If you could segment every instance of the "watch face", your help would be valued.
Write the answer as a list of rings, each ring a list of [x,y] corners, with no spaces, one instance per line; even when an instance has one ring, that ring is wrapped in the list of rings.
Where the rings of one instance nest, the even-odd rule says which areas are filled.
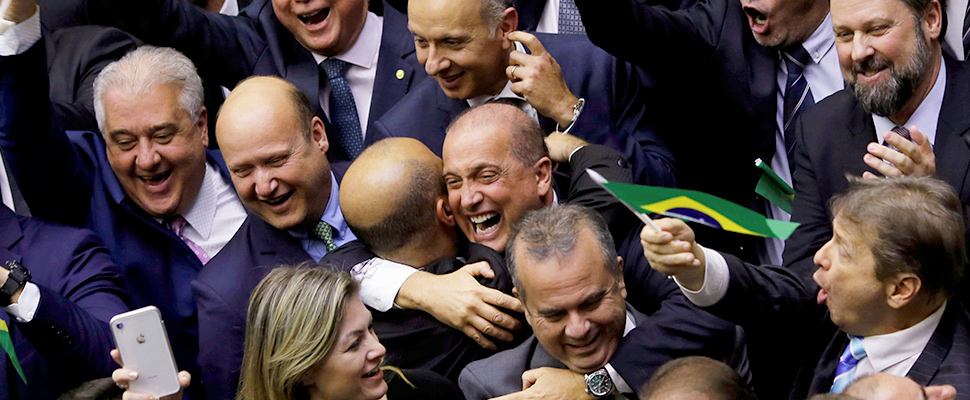
[[[587,387],[591,395],[598,397],[604,396],[612,392],[613,387],[612,382],[608,375],[605,371],[597,371],[590,375],[587,381]]]

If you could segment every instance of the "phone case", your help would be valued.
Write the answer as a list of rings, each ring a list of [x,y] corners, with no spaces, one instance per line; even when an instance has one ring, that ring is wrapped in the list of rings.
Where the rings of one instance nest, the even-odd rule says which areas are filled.
[[[153,395],[160,397],[176,393],[180,388],[175,361],[159,310],[152,305],[143,308],[114,316],[109,322],[124,367],[138,372],[138,379],[130,383],[131,390],[137,393]]]

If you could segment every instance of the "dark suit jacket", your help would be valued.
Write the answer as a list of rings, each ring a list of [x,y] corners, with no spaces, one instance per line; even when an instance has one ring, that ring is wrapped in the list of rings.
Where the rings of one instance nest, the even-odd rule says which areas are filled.
[[[27,385],[20,379],[7,355],[3,353],[0,365],[0,392],[12,399],[51,399],[87,380],[108,376],[117,366],[107,354],[114,346],[107,322],[112,316],[129,310],[126,302],[128,298],[119,272],[99,240],[89,231],[47,223],[35,218],[19,217],[5,207],[0,206],[0,262],[15,260],[23,264],[32,274],[32,282],[40,288],[41,296],[36,313],[29,323],[21,323],[0,308],[0,317],[7,322],[16,353],[27,377]]]
[[[193,60],[199,70],[200,75],[217,81],[220,85],[232,88],[241,80],[252,75],[277,75],[298,86],[307,96],[316,115],[323,119],[330,131],[329,121],[318,102],[320,83],[319,70],[312,56],[277,19],[269,0],[256,0],[235,18],[201,10],[184,0],[161,0],[139,1],[117,0],[88,0],[94,10],[101,10],[93,14],[105,19],[101,23],[122,28],[150,44],[174,47]],[[385,5],[382,42],[380,47],[369,120],[360,123],[371,125],[403,97],[412,86],[428,77],[414,55],[413,37],[407,29],[407,18],[393,7]],[[338,141],[331,140],[328,157],[339,180],[351,160]],[[404,79],[398,79],[395,75],[398,70],[404,71]],[[368,138],[374,131],[368,127]]]
[[[237,389],[242,361],[248,300],[253,289],[274,267],[285,264],[293,265],[312,260],[295,239],[265,222],[256,215],[250,214],[231,240],[199,273],[191,285],[198,308],[198,336],[199,348],[198,361],[201,372],[201,382],[209,400],[220,399],[233,400]]]
[[[58,29],[49,34],[45,26],[44,41],[47,52],[47,65],[50,82],[50,97],[57,117],[64,130],[83,130],[98,131],[93,104],[93,84],[96,77],[107,64],[119,59],[128,52],[136,48],[135,38],[117,29],[90,25]],[[43,14],[48,11],[45,7]]]
[[[528,370],[543,367],[566,369],[565,365],[547,352],[538,341],[535,336],[531,336],[525,342],[514,348],[494,355],[488,358],[471,363],[462,371],[458,383],[467,400],[481,400],[493,398],[522,390],[522,374]],[[635,324],[640,324],[649,317],[627,306],[627,310],[632,313]],[[630,340],[628,335],[622,339],[621,343]]]
[[[863,110],[850,90],[843,90],[823,100],[796,121],[795,180],[796,197],[793,206],[792,220],[801,224],[787,241],[784,256],[784,265],[802,274],[806,287],[816,288],[811,276],[815,269],[812,256],[832,237],[832,216],[827,203],[832,196],[849,187],[844,174],[859,176],[865,171],[875,172],[864,163],[863,156],[867,153],[866,146],[877,139],[871,115]],[[967,141],[970,128],[970,116],[967,112],[967,106],[970,102],[970,69],[946,55],[944,59],[947,71],[947,79],[943,102],[939,117],[934,148],[937,167],[937,176],[954,187],[965,207],[970,203],[970,147]],[[965,302],[970,296],[970,291],[965,284],[960,296]]]
[[[74,131],[63,134],[50,125],[50,104],[47,95],[47,75],[43,67],[44,47],[36,45],[22,55],[6,57],[0,63],[0,94],[4,106],[0,112],[0,147],[34,215],[62,223],[91,229],[100,236],[121,270],[135,308],[153,304],[161,311],[178,366],[205,379],[198,367],[200,321],[192,284],[203,269],[203,265],[184,242],[127,198],[106,158],[104,141],[99,133]],[[276,255],[258,253],[270,246],[295,240],[285,233],[252,226],[261,223],[251,216],[222,251],[205,265],[205,269],[232,271],[243,275],[261,263],[276,260],[272,264],[302,258],[279,248]],[[210,151],[207,155],[209,164],[219,169],[224,180],[230,181],[220,154]],[[193,398],[201,398],[201,392],[207,385],[191,385],[187,392]],[[244,297],[252,287],[236,287]],[[263,232],[268,236],[252,237],[253,232]]]
[[[790,370],[794,367],[798,371],[792,386],[788,386],[791,400],[802,400],[814,394],[829,392],[839,357],[848,344],[847,335],[831,322],[826,307],[815,305],[815,292],[805,290],[797,275],[782,267],[756,266],[745,263],[733,256],[725,255],[729,267],[731,280],[725,297],[708,309],[716,315],[738,323],[752,337],[764,338],[772,342],[760,344],[775,346],[777,358],[774,367]],[[958,299],[950,299],[941,321],[916,363],[907,375],[921,385],[951,384],[957,388],[958,399],[970,399],[970,317]],[[786,350],[781,356],[776,350],[781,348]]]
[[[535,34],[546,49],[560,64],[564,80],[573,94],[586,100],[585,106],[571,133],[594,144],[606,145],[624,154],[633,165],[634,182],[658,186],[674,186],[678,182],[672,156],[666,147],[647,125],[648,119],[657,117],[644,104],[649,95],[640,80],[640,76],[631,65],[617,60],[594,46],[582,35],[559,35]],[[460,113],[468,108],[467,101],[448,98],[435,80],[429,80],[417,87],[394,108],[374,124],[366,141],[371,142],[387,137],[411,137],[419,140],[440,156],[447,125]],[[556,121],[539,115],[539,122],[545,132],[555,131]]]
[[[760,158],[769,164],[773,155],[776,130],[777,72],[777,53],[764,48],[755,41],[739,2],[734,0],[700,0],[689,7],[675,11],[640,0],[576,0],[590,40],[611,54],[641,67],[657,93],[648,105],[656,110],[655,131],[668,145],[677,162],[682,187],[704,191],[751,208],[758,206],[754,191],[760,173],[754,165],[754,159]],[[754,239],[710,229],[695,229],[706,245],[755,261]]]

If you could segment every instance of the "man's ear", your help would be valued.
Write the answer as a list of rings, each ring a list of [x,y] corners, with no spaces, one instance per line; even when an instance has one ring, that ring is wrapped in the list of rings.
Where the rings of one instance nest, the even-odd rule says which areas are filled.
[[[927,40],[935,40],[942,41],[942,35],[943,13],[941,5],[938,0],[934,0],[928,4],[924,15],[921,19],[920,22]]]
[[[533,166],[538,185],[537,188],[538,194],[541,198],[545,198],[548,194],[550,201],[553,196],[549,195],[552,189],[552,163],[549,157],[543,157]]]
[[[626,299],[627,293],[625,285],[625,281],[623,277],[621,272],[621,276],[618,283],[620,292],[623,299]],[[622,272],[624,267],[624,262],[623,257],[617,256],[618,263],[617,268]]]
[[[436,201],[436,213],[439,220],[447,226],[453,227],[456,226],[456,223],[454,215],[447,200],[447,196],[440,196]]]
[[[325,153],[329,150],[329,144],[323,121],[318,117],[314,116],[311,122],[311,138],[314,143],[319,150]]]
[[[512,48],[512,41],[507,39],[506,37],[517,29],[518,25],[518,17],[517,12],[514,8],[510,7],[503,11],[502,19],[496,28],[496,35],[501,35],[503,42],[503,49],[508,49]]]
[[[208,126],[207,109],[203,106],[200,111],[198,119],[195,123],[200,132],[202,141],[204,146],[208,147],[209,143],[208,130]]]
[[[920,292],[922,283],[919,277],[911,273],[901,273],[890,279],[886,286],[887,296],[887,301],[889,306],[895,309],[899,309],[910,303]]]

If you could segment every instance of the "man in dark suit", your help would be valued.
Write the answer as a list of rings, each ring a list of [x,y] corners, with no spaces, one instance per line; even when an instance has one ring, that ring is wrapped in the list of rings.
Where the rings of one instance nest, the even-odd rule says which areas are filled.
[[[392,262],[401,264],[415,274],[446,275],[457,282],[437,284],[435,295],[455,286],[468,287],[476,298],[507,297],[506,307],[519,304],[511,296],[512,286],[500,254],[482,245],[467,243],[457,230],[449,207],[441,173],[442,161],[421,143],[412,138],[388,138],[369,146],[349,168],[342,182],[341,207],[350,226],[358,237],[358,246],[345,246],[322,261],[334,267],[352,271],[358,263]],[[449,313],[430,304],[415,304],[416,308],[401,300],[398,304],[406,308],[394,308],[374,313],[375,331],[387,350],[386,358],[389,364],[405,368],[430,369],[454,380],[467,363],[493,354],[492,350],[479,345],[471,338],[478,330],[466,329],[449,319]],[[518,329],[523,325],[520,308],[513,312],[497,306],[494,312],[503,312]],[[370,303],[370,292],[362,291],[362,297]],[[518,344],[525,337],[520,334],[511,344]],[[363,259],[354,259],[354,253],[364,254]],[[509,348],[501,340],[498,348]],[[476,279],[479,274],[489,276]],[[362,282],[373,283],[363,277]]]
[[[757,267],[698,245],[689,227],[680,220],[667,219],[656,221],[662,231],[644,230],[642,234],[646,256],[654,269],[673,276],[691,301],[744,327],[749,332],[761,331],[782,339],[772,342],[787,350],[779,353],[775,365],[800,364],[789,398],[796,399],[830,391],[840,392],[856,377],[880,372],[909,377],[921,385],[952,385],[957,389],[958,399],[970,399],[970,317],[960,301],[953,298],[963,277],[967,259],[963,206],[952,187],[934,178],[901,177],[886,179],[853,178],[849,189],[833,202],[833,236],[813,257],[818,267],[813,276],[817,292],[807,289],[793,270],[767,266]],[[904,5],[901,12],[911,16]]]
[[[104,69],[95,84],[96,115],[104,133],[72,131],[65,134],[52,127],[43,45],[35,44],[21,54],[4,58],[0,72],[0,91],[4,105],[0,126],[0,144],[33,214],[69,225],[88,227],[101,237],[122,271],[134,306],[154,305],[161,310],[179,367],[207,381],[198,364],[228,362],[221,353],[199,361],[200,334],[216,332],[202,342],[222,340],[222,328],[208,329],[200,324],[219,323],[220,319],[200,320],[192,282],[205,267],[232,268],[247,272],[256,262],[274,264],[305,259],[305,253],[277,252],[273,244],[294,241],[284,232],[252,226],[263,222],[249,216],[235,194],[219,154],[206,151],[207,131],[200,81],[190,61],[172,49],[142,47]],[[254,259],[248,251],[222,251],[228,248],[260,249],[269,245],[271,252]],[[200,399],[202,389],[223,389],[205,384],[188,389],[188,396]],[[220,395],[234,391],[235,383],[230,383]],[[148,85],[156,76],[171,77]],[[255,231],[272,234],[253,237]]]
[[[831,213],[827,205],[828,199],[848,186],[844,174],[871,176],[877,174],[926,176],[935,175],[955,188],[964,204],[970,204],[970,144],[966,141],[970,123],[965,109],[970,102],[970,70],[942,51],[939,38],[942,33],[938,2],[921,1],[907,7],[910,13],[889,15],[889,5],[862,16],[849,10],[834,8],[847,3],[833,2],[833,17],[837,30],[851,39],[837,44],[844,73],[850,88],[836,94],[805,114],[797,126],[795,198],[792,219],[802,225],[789,237],[784,263],[795,270],[809,273],[812,269],[812,255],[831,235]],[[852,29],[865,22],[874,20],[878,15],[904,22],[906,31],[869,44],[856,42],[856,35]],[[906,127],[913,141],[907,140],[892,131],[897,126]],[[959,295],[965,303],[970,291],[963,289]]]
[[[8,354],[4,354],[0,363],[0,391],[10,398],[53,398],[87,380],[109,376],[117,366],[107,354],[114,346],[107,322],[114,315],[127,311],[128,294],[125,290],[120,273],[99,240],[89,231],[52,224],[28,217],[19,217],[6,207],[0,206],[0,262],[7,265],[0,268],[0,283],[5,293],[0,293],[0,300],[4,305],[0,318],[7,324],[17,356],[27,380],[23,382],[15,370]],[[9,262],[16,262],[30,273],[29,280],[18,273],[11,274]],[[7,286],[15,290],[11,296],[6,293]]]
[[[652,319],[637,311],[625,301],[628,291],[624,277],[624,258],[617,255],[613,239],[603,219],[593,210],[575,204],[538,209],[525,216],[512,233],[507,252],[508,268],[515,286],[514,292],[524,305],[526,318],[535,334],[515,348],[469,364],[459,377],[459,384],[467,399],[486,399],[521,391],[533,384],[544,374],[559,374],[567,370],[576,375],[585,374],[587,394],[600,398],[614,394],[634,395],[635,389],[623,381],[617,381],[610,378],[615,372],[608,364],[622,342],[641,339],[629,334]],[[584,394],[581,385],[559,389],[574,396]],[[665,279],[660,279],[658,287],[631,287],[630,290],[652,289],[659,292],[664,291]],[[552,398],[537,391],[538,386],[533,386],[530,391],[518,394]],[[677,337],[653,337],[654,341],[679,341]],[[637,354],[648,358],[657,356],[652,354]]]
[[[373,138],[379,139],[378,135],[417,138],[439,155],[448,124],[469,107],[499,99],[515,103],[541,125],[545,132],[564,131],[594,144],[606,145],[625,155],[633,165],[635,182],[660,186],[674,186],[677,182],[672,155],[646,124],[652,111],[644,104],[648,97],[638,74],[631,65],[621,62],[595,47],[582,35],[533,35],[515,31],[518,15],[508,0],[416,0],[409,2],[409,29],[414,33],[417,54],[426,71],[438,83],[424,82],[374,125]]]
[[[529,211],[553,206],[558,196],[564,203],[587,206],[604,217],[621,253],[629,261],[624,264],[624,280],[630,289],[627,299],[636,309],[652,316],[630,333],[637,338],[623,343],[610,361],[611,379],[619,384],[625,380],[631,387],[640,387],[655,369],[671,358],[700,354],[727,361],[733,356],[737,335],[734,326],[698,310],[679,294],[674,284],[649,268],[643,258],[632,222],[622,205],[581,171],[591,167],[611,181],[628,182],[631,176],[629,165],[619,153],[605,146],[591,145],[569,135],[552,134],[546,137],[545,142],[568,141],[572,144],[552,144],[546,150],[539,126],[517,107],[501,104],[486,104],[474,108],[457,119],[450,128],[444,144],[444,172],[449,204],[458,225],[469,240],[504,252],[512,228]],[[542,396],[547,391],[562,393],[583,393],[583,376],[574,372],[559,370],[541,370],[531,373],[537,384],[521,396]],[[551,160],[569,164],[572,171],[568,194],[560,196],[552,191]],[[658,341],[656,337],[679,339]],[[493,326],[478,330],[493,331]]]
[[[183,52],[199,66],[200,74],[232,89],[240,80],[252,75],[277,75],[297,85],[311,101],[311,108],[323,121],[331,138],[332,148],[328,155],[338,178],[365,144],[371,143],[370,126],[394,105],[415,85],[426,79],[414,55],[414,46],[406,27],[407,17],[390,6],[375,2],[383,11],[383,17],[367,11],[368,2],[363,0],[340,0],[324,6],[294,0],[280,1],[256,0],[235,18],[202,10],[183,0],[160,0],[132,2],[125,0],[89,0],[89,11],[104,24],[120,27],[151,44],[174,47]],[[331,57],[346,70],[346,79],[325,75],[318,64]],[[330,105],[347,102],[333,100],[334,95],[346,97],[352,95],[354,113],[345,107],[337,111]],[[334,125],[334,112],[355,122]],[[354,131],[343,132],[344,126]]]

